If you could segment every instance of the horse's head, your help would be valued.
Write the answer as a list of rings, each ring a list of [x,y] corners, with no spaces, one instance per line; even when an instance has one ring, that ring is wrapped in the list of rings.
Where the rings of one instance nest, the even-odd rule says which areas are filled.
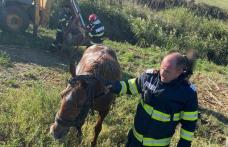
[[[76,76],[75,71],[75,66],[71,66],[70,70],[72,77],[72,78],[64,91],[61,92],[61,97],[62,97],[60,110],[57,113],[55,118],[55,122],[51,125],[50,129],[50,133],[52,134],[55,139],[59,139],[64,136],[66,135],[69,130],[69,127],[73,127],[80,128],[84,123],[85,118],[88,113],[90,106],[89,107],[90,104],[87,91],[86,89],[87,85],[85,79],[81,78],[80,76]]]
[[[91,143],[92,146],[95,146],[97,139],[102,127],[102,123],[104,119],[108,113],[111,105],[114,100],[114,96],[112,93],[108,93],[109,91],[105,85],[111,80],[120,80],[120,68],[115,52],[111,49],[103,45],[94,45],[86,49],[77,67],[77,76],[76,73],[75,67],[73,64],[70,69],[72,77],[67,87],[61,94],[62,98],[61,105],[60,109],[56,115],[55,120],[50,129],[50,133],[56,138],[60,138],[64,136],[68,131],[70,127],[75,127],[78,131],[77,136],[77,140],[81,140],[82,133],[81,132],[81,128],[85,121],[87,115],[90,108],[98,112],[98,120],[96,124],[95,129],[93,140]]]
[[[59,139],[66,135],[69,130],[70,127],[76,127],[78,131],[79,134],[81,134],[81,128],[85,121],[85,119],[92,105],[94,98],[99,97],[105,95],[104,88],[105,90],[105,86],[102,81],[102,80],[97,77],[88,74],[82,75],[76,75],[76,72],[75,65],[71,65],[70,68],[70,72],[72,77],[67,86],[66,89],[61,92],[61,97],[62,97],[60,110],[57,113],[55,118],[55,122],[51,125],[50,129],[50,133],[52,134],[55,139]],[[99,92],[98,94],[96,93]]]

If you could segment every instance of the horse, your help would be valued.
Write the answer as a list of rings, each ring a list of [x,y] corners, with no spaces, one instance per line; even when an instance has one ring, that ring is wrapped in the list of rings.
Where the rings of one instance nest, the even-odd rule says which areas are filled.
[[[119,80],[121,78],[120,67],[115,52],[111,49],[106,46],[102,45],[94,45],[87,48],[82,57],[76,69],[75,64],[70,66],[70,72],[72,77],[69,82],[66,88],[61,93],[61,106],[55,117],[55,122],[51,125],[50,130],[51,135],[56,139],[60,139],[68,133],[70,127],[75,127],[76,129],[77,137],[81,142],[82,138],[82,133],[81,129],[84,123],[88,113],[90,109],[94,110],[98,112],[98,118],[94,130],[94,136],[91,145],[92,147],[96,146],[98,136],[102,128],[102,124],[110,109],[111,104],[113,103],[115,98],[113,94],[107,92],[105,81],[115,80]]]

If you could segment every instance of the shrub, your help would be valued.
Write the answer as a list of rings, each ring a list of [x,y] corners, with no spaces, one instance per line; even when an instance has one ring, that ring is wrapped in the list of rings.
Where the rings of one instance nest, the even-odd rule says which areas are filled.
[[[151,11],[148,7],[144,6],[140,6],[132,4],[124,5],[116,5],[118,4],[110,5],[107,1],[98,1],[81,1],[80,5],[84,19],[91,13],[97,13],[103,23],[104,23],[106,30],[105,36],[112,40],[123,41],[127,41],[131,43],[136,43],[142,47],[148,47],[153,45],[168,49],[177,49],[184,50],[190,48],[194,48],[198,50],[201,57],[206,58],[218,64],[222,64],[227,65],[228,61],[227,57],[228,31],[228,27],[223,21],[214,19],[209,20],[204,17],[200,17],[196,15],[187,8],[179,7],[156,12],[157,11]]]

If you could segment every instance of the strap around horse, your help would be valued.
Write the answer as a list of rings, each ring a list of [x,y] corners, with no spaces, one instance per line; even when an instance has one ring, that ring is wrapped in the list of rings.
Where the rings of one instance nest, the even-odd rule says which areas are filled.
[[[92,75],[91,73],[82,73],[84,74],[77,75],[71,78],[68,82],[71,86],[74,86],[78,80],[84,80],[86,82],[88,80],[96,80],[102,82],[105,86],[106,80],[100,77]],[[106,94],[104,91],[94,96],[91,97],[94,98],[100,97],[108,94],[108,93]]]
[[[59,116],[55,118],[55,121],[62,126],[69,127],[76,126],[76,121],[64,120],[60,117]]]

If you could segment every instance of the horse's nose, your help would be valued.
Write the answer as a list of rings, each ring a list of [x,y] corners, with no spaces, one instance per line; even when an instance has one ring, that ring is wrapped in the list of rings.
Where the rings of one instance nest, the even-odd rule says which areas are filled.
[[[69,129],[68,128],[64,129],[62,128],[58,128],[58,125],[57,127],[54,123],[53,125],[51,125],[50,129],[50,133],[54,138],[55,139],[60,139],[67,134],[67,133]]]
[[[54,138],[55,139],[60,139],[61,137],[57,132],[56,134],[55,128],[56,128],[54,124],[52,124],[50,128],[50,132],[49,132]]]

